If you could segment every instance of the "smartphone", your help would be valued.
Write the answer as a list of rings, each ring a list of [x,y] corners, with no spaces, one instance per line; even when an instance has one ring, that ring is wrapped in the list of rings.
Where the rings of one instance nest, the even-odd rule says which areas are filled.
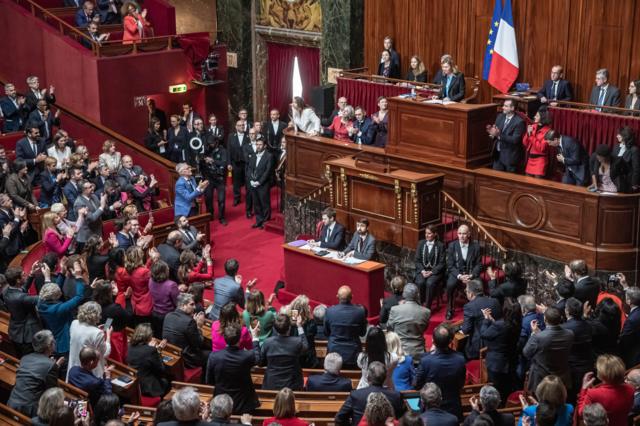
[[[88,412],[87,411],[87,401],[85,400],[78,400],[76,408],[77,412],[80,416],[84,418],[87,417]]]
[[[291,312],[291,318],[292,320],[296,320],[298,315],[298,310],[294,309],[292,309]]]
[[[104,329],[105,331],[110,330],[108,329],[112,326],[113,318],[107,318],[106,322],[105,320]]]
[[[173,357],[166,355],[165,354],[162,358],[163,362],[165,363],[169,362],[173,360]]]
[[[117,378],[117,379],[127,384],[131,383],[133,381],[129,376],[125,375],[122,375]]]

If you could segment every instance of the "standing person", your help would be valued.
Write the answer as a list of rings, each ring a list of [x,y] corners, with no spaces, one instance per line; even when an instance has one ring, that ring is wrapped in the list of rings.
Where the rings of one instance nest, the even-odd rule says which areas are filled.
[[[380,325],[383,329],[387,329],[387,323],[389,319],[390,311],[393,307],[398,305],[402,299],[403,291],[407,281],[403,276],[397,275],[392,278],[389,283],[389,286],[391,290],[391,295],[381,300],[380,320]]]
[[[343,286],[339,288],[337,296],[339,303],[328,308],[325,315],[324,329],[324,333],[328,338],[328,343],[327,348],[328,352],[336,352],[342,356],[344,366],[347,368],[352,368],[356,367],[357,354],[360,352],[360,337],[365,335],[367,327],[365,309],[359,305],[355,305],[351,304],[352,296],[351,288],[347,286]]]
[[[237,121],[235,126],[236,132],[229,135],[227,142],[227,146],[230,164],[228,165],[228,169],[232,172],[233,192],[234,197],[233,206],[235,206],[239,204],[241,200],[241,187],[245,185],[245,168],[246,170],[245,152],[246,146],[250,144],[249,139],[244,130],[244,124],[241,120]],[[245,196],[248,197],[248,188],[244,188],[246,192]]]
[[[26,117],[27,117],[30,110],[28,105],[25,103],[26,99],[24,95],[17,95],[16,89],[14,84],[8,83],[4,85],[4,89],[6,96],[0,99],[0,112],[4,118],[2,133],[8,133],[20,131],[24,126]]]
[[[200,169],[204,178],[211,183],[205,190],[205,202],[207,209],[213,219],[214,213],[214,190],[217,194],[218,215],[219,221],[225,227],[227,224],[225,217],[226,187],[227,174],[230,163],[228,152],[220,143],[221,138],[216,137],[212,134],[208,134],[206,141],[206,148],[200,164]]]
[[[388,36],[385,36],[383,40],[383,49],[389,51],[391,57],[391,61],[399,68],[397,69],[401,69],[400,55],[399,54],[395,49],[393,45],[393,41],[392,37]],[[382,58],[381,61],[382,63]]]
[[[41,135],[39,127],[29,121],[25,127],[25,137],[17,141],[15,150],[16,160],[23,160],[27,168],[29,178],[34,185],[39,184],[40,175],[43,169],[44,163],[43,163],[47,156],[46,151],[45,142]],[[13,170],[16,170],[14,166]]]
[[[161,121],[156,117],[151,117],[148,131],[144,139],[145,146],[150,150],[168,159],[170,158],[169,144],[167,140],[166,133],[167,131],[162,129]]]
[[[566,303],[565,312],[567,320],[561,326],[563,329],[572,331],[574,335],[574,341],[570,351],[569,358],[571,377],[572,383],[569,389],[569,401],[575,403],[582,381],[583,376],[593,368],[595,358],[592,343],[592,328],[588,322],[583,319],[583,303],[571,296]]]
[[[195,216],[198,212],[198,205],[196,199],[203,194],[209,183],[206,179],[196,184],[196,181],[193,177],[192,169],[190,165],[186,163],[180,163],[175,167],[180,177],[176,180],[175,190],[174,213],[175,217],[182,216]]]
[[[205,317],[203,312],[194,315],[195,309],[195,303],[192,295],[188,293],[181,293],[178,297],[176,310],[166,315],[163,325],[163,333],[162,337],[172,344],[182,348],[182,356],[186,369],[194,369],[200,367],[204,368],[210,351],[203,348],[203,339],[201,328],[204,323]]]
[[[186,162],[188,158],[187,152],[190,149],[188,145],[188,137],[189,131],[181,125],[181,119],[179,115],[175,114],[170,117],[170,127],[167,131],[167,137],[169,157],[170,160],[176,163]]]
[[[151,278],[149,282],[149,289],[153,302],[153,308],[151,314],[151,322],[154,336],[159,339],[162,334],[162,329],[165,316],[176,309],[177,305],[177,298],[180,293],[177,283],[170,279],[170,271],[166,262],[162,260],[158,260],[151,265]]]
[[[142,323],[137,326],[130,339],[126,363],[137,370],[141,394],[148,397],[162,397],[167,394],[170,388],[170,376],[163,362],[160,352],[165,347],[166,341],[157,342],[153,338],[153,332],[149,324]]]
[[[233,302],[227,302],[220,311],[219,320],[213,321],[211,327],[212,352],[216,352],[224,349],[227,344],[224,338],[224,331],[228,326],[239,325],[241,326],[241,331],[240,338],[238,342],[238,348],[245,350],[249,350],[253,349],[251,333],[247,327],[243,326],[237,309],[237,305]]]
[[[94,235],[101,236],[103,227],[102,216],[107,207],[107,193],[102,193],[100,199],[94,194],[94,185],[87,181],[82,181],[80,185],[82,189],[81,195],[76,200],[73,207],[75,211],[75,217],[81,217],[80,210],[86,210],[86,214],[82,215],[84,219],[77,232],[76,239],[77,243],[76,248],[76,252],[80,252],[89,238]]]
[[[25,276],[21,267],[10,267],[5,271],[4,276],[8,285],[2,292],[4,303],[10,314],[8,334],[10,340],[13,344],[19,357],[21,357],[33,351],[32,342],[33,336],[42,329],[39,319],[36,312],[36,306],[38,302],[38,296],[29,296],[28,291],[34,281],[33,276],[40,265],[36,262],[32,267],[29,279],[25,280]]]
[[[378,111],[372,114],[371,118],[373,122],[374,135],[373,140],[373,146],[381,147],[385,147],[387,139],[389,115],[388,114],[388,102],[385,96],[380,96],[377,101]]]
[[[466,285],[473,279],[478,279],[482,269],[480,247],[477,241],[471,241],[471,232],[469,226],[463,224],[457,228],[457,240],[449,243],[446,256],[448,277],[446,282],[447,304],[447,313],[445,318],[448,320],[452,319],[454,314],[454,304],[455,292],[460,284]]]
[[[392,379],[393,373],[398,363],[398,357],[396,353],[392,353],[388,351],[384,330],[378,327],[371,327],[367,333],[366,340],[365,351],[358,354],[357,363],[362,373],[357,389],[361,389],[370,386],[367,380],[368,368],[369,364],[377,361],[385,365],[387,372],[386,378],[384,383],[384,387],[394,390],[394,384]]]
[[[122,35],[123,44],[130,44],[140,42],[146,35],[146,31],[149,31],[151,24],[146,19],[147,13],[147,9],[143,9],[140,13],[136,4],[131,1],[126,1],[121,8],[121,14],[123,17],[123,37]]]
[[[428,224],[425,228],[425,239],[419,240],[414,261],[415,265],[415,273],[414,282],[418,286],[420,293],[420,301],[429,309],[439,286],[442,286],[446,267],[445,258],[445,248],[443,243],[439,241],[435,226]]]
[[[551,130],[550,125],[551,121],[547,108],[541,107],[534,117],[534,123],[527,126],[527,131],[522,140],[523,145],[526,152],[526,157],[525,174],[532,177],[543,178],[547,175],[547,169],[549,161],[549,145],[545,137],[546,133]]]
[[[588,183],[589,172],[588,165],[588,158],[583,146],[574,139],[568,136],[562,135],[555,130],[551,130],[544,135],[548,145],[557,149],[556,160],[564,165],[564,173],[562,178],[562,182],[568,184],[582,186],[586,186]]]
[[[612,150],[612,156],[624,165],[621,169],[623,172],[621,176],[618,191],[625,193],[632,193],[640,190],[640,150],[635,144],[635,136],[633,130],[628,125],[619,129],[616,136],[618,143]]]
[[[77,319],[72,322],[70,330],[70,347],[67,376],[66,380],[68,383],[69,371],[75,366],[80,366],[80,360],[79,355],[83,347],[88,346],[97,350],[101,355],[100,360],[93,370],[93,374],[98,378],[102,378],[106,364],[106,360],[109,356],[111,351],[111,338],[112,328],[105,330],[98,328],[101,318],[102,309],[98,303],[90,300],[79,307],[78,312]]]
[[[460,72],[452,57],[450,56],[444,56],[441,60],[441,72],[435,76],[440,79],[435,82],[441,85],[440,93],[433,98],[435,99],[441,99],[444,101],[458,102],[464,99],[465,93],[465,83],[464,74]]]
[[[428,327],[431,310],[419,304],[420,297],[418,288],[415,284],[409,283],[404,286],[402,297],[404,302],[391,308],[387,325],[389,330],[395,331],[398,335],[402,343],[403,352],[408,354],[417,359],[425,352],[425,346],[424,333]],[[394,371],[387,365],[388,369],[391,375]]]
[[[502,111],[498,116],[494,125],[487,125],[487,132],[493,141],[492,155],[493,163],[492,168],[495,170],[517,173],[521,167],[522,149],[522,138],[525,132],[526,126],[524,121],[515,111],[515,104],[513,100],[508,99],[503,102]]]
[[[247,328],[253,328],[257,322],[260,325],[259,330],[259,340],[261,345],[268,337],[272,335],[273,326],[276,316],[276,311],[272,306],[272,302],[276,294],[272,294],[265,305],[265,297],[262,292],[258,290],[252,290],[247,293],[246,309],[243,313],[243,320]]]
[[[321,127],[321,123],[320,119],[312,108],[305,103],[302,97],[297,96],[293,98],[291,105],[292,119],[289,124],[289,128],[293,128],[296,132],[300,131],[310,136],[316,136],[320,133]]]
[[[287,126],[285,122],[280,120],[280,112],[276,109],[272,109],[270,112],[270,119],[264,126],[268,150],[276,157],[279,157],[280,143],[284,135],[283,133]]]
[[[467,282],[465,293],[469,302],[465,304],[463,309],[464,315],[464,320],[460,331],[469,336],[465,349],[465,354],[468,359],[478,359],[480,350],[482,345],[481,328],[485,314],[487,308],[495,319],[500,319],[502,314],[500,304],[497,299],[485,296],[484,294],[483,281],[475,279]]]
[[[242,285],[242,276],[238,274],[239,264],[236,259],[231,258],[226,260],[224,265],[225,275],[214,280],[214,302],[213,307],[209,315],[212,320],[217,320],[222,306],[231,301],[244,308],[245,297],[243,293]],[[250,285],[256,281],[250,281],[247,285],[247,292],[250,292]]]
[[[265,151],[265,144],[263,139],[256,139],[256,154],[250,158],[247,167],[247,181],[250,188],[249,191],[253,199],[256,221],[251,227],[263,229],[264,222],[270,220],[271,212],[270,185],[270,172],[272,168],[273,159],[270,153]]]
[[[308,351],[300,357],[300,363],[303,368],[318,368],[319,362],[317,358],[315,342],[317,331],[317,325],[312,317],[308,297],[304,295],[298,295],[287,307],[286,311],[290,317],[292,322],[296,322],[298,316],[302,317],[302,326],[304,330],[304,334],[308,344]],[[297,336],[297,328],[291,328],[291,336]]]
[[[153,247],[149,252],[149,257],[146,263],[143,249],[136,246],[132,246],[125,251],[125,263],[123,268],[118,268],[115,278],[120,291],[126,293],[130,291],[131,295],[131,302],[136,323],[147,322],[151,320],[151,314],[153,307],[153,300],[149,288],[149,282],[151,277],[151,273],[149,267],[160,259],[160,253]]]

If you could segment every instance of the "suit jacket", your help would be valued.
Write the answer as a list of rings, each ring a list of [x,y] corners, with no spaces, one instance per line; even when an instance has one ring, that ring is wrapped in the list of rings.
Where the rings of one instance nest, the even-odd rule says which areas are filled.
[[[263,124],[263,129],[265,133],[267,145],[271,153],[279,150],[281,144],[281,140],[283,136],[283,131],[287,128],[287,124],[283,121],[278,120],[275,130],[274,129],[273,121],[269,120]]]
[[[504,126],[506,119],[506,115],[502,113],[497,116],[495,124],[501,131],[499,138],[495,138],[492,153],[493,158],[498,159],[503,164],[511,166],[516,166],[520,164],[522,157],[522,139],[526,129],[526,124],[522,118],[517,114],[513,115],[506,127]]]
[[[463,258],[459,240],[449,243],[447,250],[447,268],[449,276],[456,277],[460,274],[471,274],[474,278],[478,278],[482,270],[480,251],[480,245],[475,241],[469,241],[466,260]]]
[[[194,177],[188,180],[181,176],[176,182],[175,189],[174,217],[183,216],[189,216],[192,206],[196,199],[198,197],[203,194],[198,188]]]
[[[85,12],[81,7],[76,13],[75,18],[75,22],[77,27],[84,28],[86,28],[93,18],[97,13],[94,9],[93,13],[91,15],[87,16]]]
[[[127,364],[136,369],[138,372],[137,376],[139,380],[141,393],[146,396],[164,396],[169,386],[168,375],[161,356],[157,349],[148,345],[142,344],[141,345],[129,346],[126,360]]]
[[[359,131],[355,133],[350,138],[356,143],[360,143],[365,145],[369,145],[373,144],[376,127],[375,127],[373,122],[370,117],[365,117],[363,121],[353,120],[353,127]]]
[[[426,240],[419,240],[414,261],[415,263],[415,273],[417,277],[421,272],[422,270],[431,271],[433,275],[444,275],[446,266],[445,257],[445,250],[444,245],[440,240],[435,240],[431,252],[429,253]]]
[[[234,133],[229,136],[227,143],[227,151],[228,151],[231,163],[235,166],[240,166],[244,167],[245,163],[245,154],[244,150],[246,145],[250,145],[248,134],[244,134],[242,141],[242,144],[240,144],[238,133]]]
[[[57,179],[56,175],[51,173],[47,170],[41,174],[40,182],[41,186],[40,199],[39,198],[40,203],[49,207],[55,202],[61,202],[62,198],[62,193],[61,188],[59,184],[56,179]]]
[[[353,236],[349,244],[344,248],[343,253],[349,253],[350,251],[354,251],[353,257],[357,259],[371,260],[375,254],[375,238],[370,234],[372,233],[367,233],[363,244],[361,249],[358,249],[360,237],[356,231]]]
[[[54,361],[45,355],[40,353],[31,353],[23,357],[20,362],[16,375],[16,381],[7,403],[10,407],[30,417],[35,417],[37,413],[38,404],[40,396],[48,389],[57,386],[58,372],[58,366]]]
[[[166,145],[170,160],[177,163],[182,162],[186,162],[188,159],[188,152],[190,149],[188,145],[188,137],[189,133],[187,129],[181,126],[176,135],[174,128],[167,129],[167,145]]]
[[[640,110],[640,99],[638,99],[635,104],[633,108],[627,115],[631,115],[636,116],[640,115],[640,112],[635,112]],[[631,104],[633,99],[631,94],[627,95],[625,100],[625,104],[624,108],[631,109]]]
[[[3,129],[3,133],[15,132],[24,128],[25,120],[29,113],[29,107],[26,102],[21,105],[17,105],[17,97],[15,100],[16,104],[7,96],[0,98],[0,109],[4,118]]]
[[[619,153],[621,148],[619,144],[616,144],[612,151],[612,157],[617,158],[619,163],[622,174],[620,178],[620,185],[617,190],[620,192],[631,192],[633,186],[640,186],[640,149],[635,145],[627,147],[622,157],[619,157]]]
[[[515,368],[517,363],[518,353],[517,346],[520,329],[512,330],[507,327],[503,319],[499,319],[494,321],[484,319],[481,321],[480,334],[482,340],[482,344],[487,347],[487,351],[485,360],[485,364],[488,371],[506,374],[515,372]]]
[[[257,397],[251,376],[251,368],[259,363],[260,355],[260,349],[256,342],[253,351],[242,350],[237,346],[229,346],[219,351],[210,353],[206,373],[206,383],[214,386],[215,395],[224,394],[228,394],[233,400],[233,414],[253,413],[260,404]]]
[[[584,149],[584,147],[573,138],[563,135],[561,138],[561,144],[558,148],[559,153],[563,154],[565,169],[565,175],[573,175],[578,182],[582,182],[582,186],[589,182],[589,177],[588,158]]]
[[[582,303],[589,302],[591,307],[595,307],[597,304],[597,299],[600,289],[599,281],[589,276],[588,276],[574,282],[575,288],[574,297],[581,301]]]
[[[389,68],[389,73],[388,78],[399,79],[401,79],[401,75],[400,70],[398,65],[392,61],[391,62]],[[378,67],[378,71],[376,75],[383,76],[384,70],[384,63],[380,63]]]
[[[33,335],[42,329],[40,321],[37,314],[36,307],[38,300],[38,296],[29,296],[28,290],[32,281],[28,280],[22,288],[8,287],[2,293],[5,304],[10,314],[8,334],[11,341],[20,344],[27,344],[32,342]]]
[[[30,184],[28,176],[22,179],[15,173],[9,175],[5,183],[5,188],[6,192],[13,201],[15,206],[25,207],[29,204],[37,205],[33,192],[32,185]]]
[[[514,415],[510,413],[501,413],[495,410],[484,413],[487,415],[493,420],[493,426],[510,426],[514,425],[515,421]],[[469,426],[473,425],[475,420],[480,414],[477,410],[473,410],[465,419],[463,426]]]
[[[344,243],[344,227],[340,224],[336,222],[333,227],[331,234],[327,239],[326,233],[327,234],[330,227],[323,224],[320,233],[319,239],[321,248],[327,248],[336,250],[340,250]]]
[[[196,252],[199,248],[199,244],[200,244],[196,238],[198,233],[199,232],[195,226],[190,225],[188,230],[183,229],[179,229],[183,235],[183,239],[182,250],[190,250]]]
[[[62,190],[64,196],[67,201],[67,205],[69,206],[67,214],[67,219],[71,221],[76,221],[77,217],[77,213],[73,207],[77,198],[80,196],[81,192],[80,185],[77,186],[69,180],[65,185]]]
[[[442,401],[441,408],[446,411],[457,416],[460,420],[462,417],[462,408],[460,398],[460,392],[465,383],[466,375],[465,357],[460,353],[448,349],[444,350],[436,349],[434,352],[428,353],[421,358],[416,377],[416,389],[420,389],[428,382],[432,382],[438,385],[442,393]]]
[[[79,209],[85,207],[87,208],[87,214],[76,236],[76,241],[84,243],[92,235],[102,236],[102,215],[103,211],[100,206],[100,202],[95,195],[91,195],[90,199],[87,199],[84,195],[79,195],[74,204],[74,209],[77,217]]]
[[[184,362],[186,368],[195,368],[204,365],[204,359],[202,359],[202,349],[203,337],[195,321],[192,316],[188,315],[179,308],[165,316],[163,327],[162,337],[172,344],[182,348],[182,355]]]
[[[523,354],[527,359],[531,360],[531,366],[529,374],[528,390],[534,392],[537,386],[544,377],[551,374],[556,375],[561,378],[568,389],[571,389],[571,380],[569,364],[569,358],[574,339],[574,333],[570,330],[566,330],[559,326],[554,326],[548,325],[545,330],[532,334],[523,350]]]
[[[47,142],[51,142],[53,135],[53,130],[54,126],[58,127],[60,126],[60,122],[59,118],[56,118],[53,112],[49,110],[49,112],[46,118],[43,118],[39,110],[36,109],[30,113],[28,118],[28,122],[39,127],[40,132],[40,136]]]
[[[537,93],[538,99],[544,97],[551,101],[555,100],[564,101],[571,101],[573,98],[573,91],[570,82],[564,79],[559,79],[557,82],[557,88],[555,96],[553,88],[554,82],[551,80],[546,80],[541,88]]]
[[[391,294],[390,296],[384,299],[381,307],[380,314],[380,326],[385,327],[388,321],[390,313],[391,308],[399,304],[402,299],[402,294]]]
[[[8,264],[10,259],[17,255],[25,246],[24,238],[19,225],[20,225],[19,221],[15,221],[14,216],[12,211],[7,211],[0,209],[0,229],[9,223],[13,224],[12,232],[10,233],[8,241],[2,240],[4,243],[0,252],[3,256],[0,256],[0,267],[4,264]],[[7,256],[3,259],[4,256]]]
[[[639,363],[640,363],[640,308],[634,308],[627,318],[619,337],[619,351],[621,356],[628,368],[631,368]]]
[[[202,119],[202,118],[197,112],[193,111],[191,111],[189,115],[185,121],[181,116],[180,125],[182,126],[186,128],[188,129],[186,130],[192,131],[193,129],[193,122],[197,119]]]
[[[446,87],[447,77],[441,74],[440,75],[440,79],[435,83],[442,85],[440,92],[438,96],[441,100],[447,97],[452,101],[458,102],[464,99],[465,91],[465,85],[464,74],[460,72],[452,74],[452,80],[448,89],[448,93],[446,93]]]
[[[347,425],[358,425],[364,414],[367,403],[367,399],[370,394],[374,392],[382,392],[391,404],[394,410],[395,418],[400,418],[406,410],[406,407],[399,392],[390,390],[386,388],[371,385],[367,387],[353,391],[349,396],[340,409],[335,418],[336,425],[340,426]]]
[[[425,352],[425,344],[424,333],[428,326],[430,315],[430,310],[413,301],[405,301],[405,303],[399,304],[391,308],[387,324],[387,328],[396,332],[400,338],[404,352],[415,358]]]
[[[31,144],[26,137],[19,140],[16,144],[16,158],[25,160],[29,171],[29,176],[33,179],[35,175],[39,175],[42,171],[44,162],[36,163],[35,160],[38,154],[42,153],[46,154],[45,143],[44,139],[40,138],[36,142],[37,154],[33,151]]]
[[[587,371],[593,369],[595,358],[592,345],[592,328],[588,322],[582,319],[573,319],[573,318],[560,325],[563,329],[572,331],[574,335],[573,345],[570,350],[569,359],[571,370],[579,372],[583,374]],[[574,382],[578,378],[574,377]]]
[[[506,279],[506,281],[498,285],[496,280],[491,280],[488,285],[490,290],[490,296],[497,299],[501,306],[505,298],[515,298],[526,293],[527,285],[525,281],[521,279],[515,280]]]
[[[482,310],[487,308],[491,309],[493,318],[497,320],[501,318],[501,305],[496,299],[485,296],[477,296],[472,300],[465,304],[463,308],[464,315],[464,319],[461,330],[464,334],[469,335],[465,349],[465,353],[468,359],[477,359],[479,356],[479,351],[482,346],[481,328],[484,318]]]
[[[459,424],[458,418],[454,415],[443,410],[439,408],[430,408],[423,412],[420,416],[423,421],[425,425],[452,426],[458,426]]]
[[[307,379],[305,390],[311,392],[352,392],[352,381],[348,378],[333,374],[325,371],[323,374],[310,375]]]
[[[120,168],[117,174],[116,178],[122,189],[125,190],[132,187],[131,179],[134,177],[138,177],[144,173],[141,167],[135,164],[131,169],[127,169],[123,167]]]
[[[359,305],[353,305],[350,303],[340,303],[330,307],[326,310],[324,326],[324,333],[328,340],[328,352],[338,352],[342,357],[344,365],[355,366],[358,353],[359,353],[361,348],[360,337],[365,335],[367,327],[367,323],[364,308]]]
[[[252,156],[251,157],[247,164],[247,172],[246,177],[247,181],[257,181],[262,188],[270,182],[273,160],[273,156],[269,152],[265,150],[259,163],[257,163],[257,154]]]
[[[157,250],[159,251],[161,258],[164,261],[168,264],[170,271],[171,278],[173,281],[177,281],[177,272],[180,262],[179,263],[180,252],[176,248],[171,245],[164,243],[157,245]]]
[[[610,84],[609,84],[606,91],[602,105],[605,106],[611,106],[618,107],[620,104],[620,92],[618,88]],[[589,104],[598,105],[598,103],[600,92],[600,87],[594,86],[592,89],[589,100]]]
[[[42,98],[38,96],[33,90],[29,88],[25,96],[25,102],[29,109],[29,113],[37,108],[37,101]],[[55,104],[56,100],[56,96],[47,92],[44,97],[48,105]]]
[[[300,355],[304,355],[308,349],[308,342],[306,336],[285,336],[275,335],[266,339],[260,350],[260,360],[259,364],[266,367],[262,388],[269,390],[279,390],[284,387],[288,387],[293,390],[302,390],[304,385],[300,360]]]

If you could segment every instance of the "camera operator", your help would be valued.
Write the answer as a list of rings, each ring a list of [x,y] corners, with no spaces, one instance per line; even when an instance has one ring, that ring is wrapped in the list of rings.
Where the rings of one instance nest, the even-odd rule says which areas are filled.
[[[204,178],[208,180],[210,184],[205,190],[205,200],[207,211],[210,211],[213,218],[214,212],[213,201],[214,189],[217,193],[219,222],[224,226],[228,225],[225,219],[225,198],[226,176],[228,167],[230,163],[228,154],[226,150],[220,143],[220,139],[210,134],[206,138],[205,152],[200,162],[200,170]]]

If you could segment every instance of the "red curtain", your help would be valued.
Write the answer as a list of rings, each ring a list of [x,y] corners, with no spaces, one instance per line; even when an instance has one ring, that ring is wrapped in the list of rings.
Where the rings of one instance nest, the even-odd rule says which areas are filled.
[[[303,97],[306,103],[310,103],[310,96],[312,88],[319,85],[320,79],[320,58],[319,49],[278,43],[267,43],[268,51],[268,64],[267,68],[268,90],[268,97],[270,109],[275,108],[279,110],[283,119],[287,116],[288,106],[291,102],[292,96],[292,85],[294,58],[297,56],[303,88]]]

